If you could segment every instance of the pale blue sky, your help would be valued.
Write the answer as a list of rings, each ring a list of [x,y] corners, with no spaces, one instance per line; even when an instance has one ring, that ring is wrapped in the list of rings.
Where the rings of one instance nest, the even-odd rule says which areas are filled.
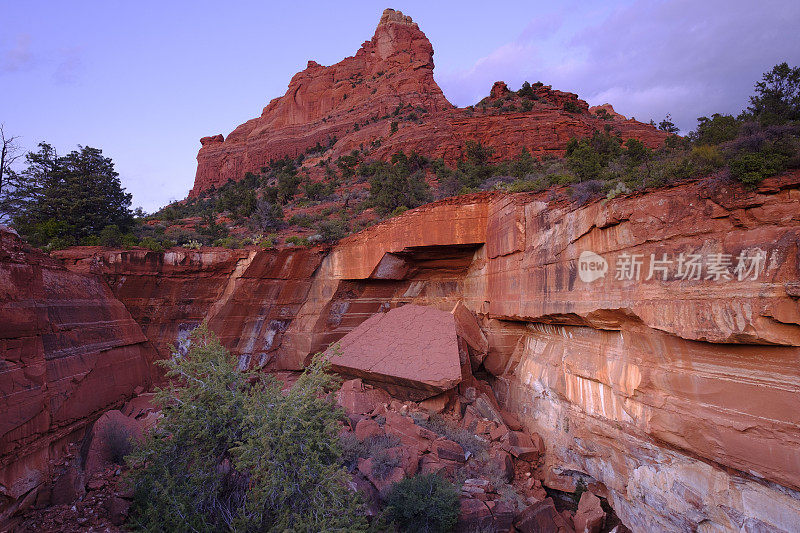
[[[593,1],[509,1],[505,2],[363,1],[273,3],[262,1],[81,1],[0,0],[0,121],[29,150],[45,139],[63,153],[81,144],[98,147],[114,159],[124,185],[134,196],[134,204],[150,211],[186,194],[192,185],[200,136],[229,132],[240,123],[258,115],[269,100],[284,93],[289,79],[311,59],[327,66],[351,54],[372,35],[383,8],[392,7],[412,16],[435,46],[435,76],[449,100],[458,106],[470,105],[486,95],[493,81],[505,80],[513,90],[525,80],[540,81],[577,93],[592,104],[612,103],[618,111],[641,120],[660,119],[668,112],[685,132],[694,127],[696,117],[717,112],[735,113],[745,107],[754,82],[776,62],[800,63],[800,1],[791,0],[751,2],[737,0]]]

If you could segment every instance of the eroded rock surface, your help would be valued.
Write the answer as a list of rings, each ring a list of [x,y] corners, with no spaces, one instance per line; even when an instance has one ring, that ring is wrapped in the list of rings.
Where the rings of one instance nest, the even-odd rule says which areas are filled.
[[[127,310],[100,278],[68,271],[60,262],[27,247],[15,234],[0,230],[0,523],[21,504],[30,504],[26,497],[35,497],[35,489],[49,478],[53,462],[62,456],[68,444],[81,437],[86,427],[105,410],[120,405],[138,388],[149,386],[154,352],[141,329]]]
[[[450,390],[460,382],[462,377],[455,321],[452,314],[428,306],[406,305],[383,313],[376,313],[342,338],[334,347],[326,352],[335,371],[377,383],[397,396],[405,396],[414,400],[422,400]]]
[[[459,385],[459,393],[471,402],[463,416],[477,424],[483,419],[502,422],[515,431],[541,436],[541,443],[508,437],[506,454],[544,460],[544,486],[573,492],[581,484],[608,501],[624,524],[634,530],[755,529],[791,531],[800,520],[800,425],[796,407],[800,398],[800,270],[800,173],[792,172],[749,191],[727,181],[708,179],[580,207],[534,194],[505,195],[485,193],[446,200],[418,208],[347,238],[329,250],[240,251],[206,255],[205,269],[171,275],[156,256],[151,260],[163,274],[145,276],[143,262],[108,262],[118,252],[96,251],[68,264],[81,270],[90,264],[158,338],[157,343],[167,343],[179,328],[160,324],[162,317],[180,317],[182,302],[204,301],[192,311],[219,328],[225,343],[243,363],[256,367],[265,352],[267,369],[300,369],[311,355],[348,334],[373,315],[414,304],[449,313],[460,305],[476,317],[480,332],[473,331],[468,361],[477,373],[489,372],[499,406],[471,381]],[[383,401],[355,388],[344,395],[370,413]],[[169,307],[148,305],[135,294],[159,294],[158,285],[171,287]],[[452,400],[444,394],[421,402],[441,412]],[[281,328],[269,328],[270,321],[281,319]],[[443,456],[456,457],[444,444]]]

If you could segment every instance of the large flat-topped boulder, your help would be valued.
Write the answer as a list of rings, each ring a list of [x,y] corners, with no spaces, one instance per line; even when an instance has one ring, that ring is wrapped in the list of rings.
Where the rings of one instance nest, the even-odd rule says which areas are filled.
[[[455,321],[451,313],[433,308],[409,304],[386,312],[373,315],[341,339],[338,351],[332,348],[328,350],[333,369],[338,373],[359,378],[385,388],[394,394],[417,400],[422,400],[453,388],[462,380]]]

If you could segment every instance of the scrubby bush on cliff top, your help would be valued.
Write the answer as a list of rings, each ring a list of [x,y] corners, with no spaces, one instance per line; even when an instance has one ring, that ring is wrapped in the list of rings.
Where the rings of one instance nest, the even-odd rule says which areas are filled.
[[[357,494],[349,490],[347,472],[341,465],[342,453],[337,436],[340,413],[325,395],[334,379],[326,373],[327,363],[317,357],[287,395],[282,393],[279,384],[254,372],[239,372],[230,355],[204,325],[191,334],[191,348],[186,356],[176,356],[164,362],[172,383],[157,393],[156,400],[162,408],[163,419],[128,460],[133,467],[129,479],[135,494],[131,517],[133,526],[150,531],[362,531],[366,529]]]
[[[698,119],[697,129],[686,137],[670,136],[664,146],[652,151],[635,139],[622,139],[610,121],[589,137],[571,140],[567,146],[564,160],[545,156],[535,160],[525,149],[514,160],[491,163],[487,158],[477,159],[469,155],[483,151],[470,142],[465,143],[465,158],[452,170],[435,161],[432,165],[437,175],[441,197],[494,188],[504,189],[513,192],[543,190],[551,186],[570,185],[573,199],[581,203],[603,196],[614,196],[622,191],[631,191],[647,187],[656,187],[682,180],[720,172],[750,187],[787,169],[800,167],[800,68],[782,63],[763,75],[762,81],[756,83],[750,107],[738,116],[716,114]],[[674,134],[677,130],[669,115],[657,125],[662,130]],[[532,88],[526,83],[518,94],[532,94]],[[599,118],[611,119],[607,112]]]
[[[437,474],[427,474],[405,479],[395,484],[387,497],[387,515],[403,532],[424,533],[442,533],[451,531],[457,522],[459,511],[459,499],[457,487]]]

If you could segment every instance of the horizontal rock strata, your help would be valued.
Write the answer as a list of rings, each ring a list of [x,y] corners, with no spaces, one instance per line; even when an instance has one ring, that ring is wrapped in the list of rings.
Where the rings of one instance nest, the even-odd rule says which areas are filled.
[[[117,296],[156,337],[156,345],[172,342],[179,329],[174,325],[186,302],[206,302],[191,308],[197,320],[207,318],[244,366],[299,370],[312,354],[343,338],[373,315],[412,304],[430,307],[462,317],[477,316],[478,331],[470,324],[468,360],[475,371],[489,373],[501,408],[516,415],[527,430],[542,436],[548,487],[571,491],[582,482],[611,503],[621,520],[634,530],[680,531],[699,528],[789,530],[800,521],[799,426],[796,406],[800,397],[800,251],[800,173],[793,172],[748,191],[729,182],[710,179],[581,206],[535,194],[506,195],[486,193],[449,199],[415,209],[350,237],[331,248],[180,253],[205,258],[186,273],[157,257],[146,260],[144,252],[92,251],[70,261],[69,268],[90,269],[105,277]],[[139,298],[141,294],[159,294],[159,284],[175,296],[151,306]],[[495,406],[480,404],[491,420]],[[152,275],[145,275],[144,260],[153,265]]]
[[[60,457],[69,443],[81,438],[86,427],[104,411],[118,405],[132,396],[137,388],[149,386],[154,350],[129,312],[99,277],[68,271],[60,262],[27,247],[15,234],[0,230],[0,523],[29,495],[35,496],[35,488],[47,480],[52,462]]]

